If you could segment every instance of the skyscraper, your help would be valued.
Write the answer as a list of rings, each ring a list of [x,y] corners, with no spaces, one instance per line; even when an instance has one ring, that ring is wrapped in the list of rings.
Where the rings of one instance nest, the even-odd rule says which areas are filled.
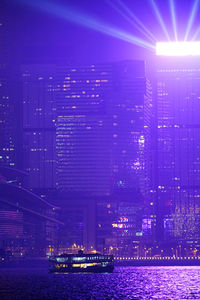
[[[23,168],[29,175],[29,181],[27,185],[29,189],[33,189],[37,192],[41,193],[41,190],[55,189],[56,183],[55,177],[56,161],[56,156],[55,149],[56,149],[55,138],[56,105],[54,96],[55,94],[54,80],[55,82],[54,71],[54,66],[44,65],[32,65],[27,65],[22,67],[21,74],[23,91],[22,89],[22,103],[23,119],[22,123],[23,137],[23,151],[24,155],[23,162]]]
[[[57,94],[57,114],[58,112],[56,135],[57,159],[57,181],[58,189],[64,191],[79,192],[96,195],[100,194],[104,195],[110,192],[111,165],[110,134],[110,101],[109,96],[111,89],[111,67],[108,65],[90,66],[74,68],[58,67],[57,72],[57,78],[59,83]]]
[[[5,10],[5,3],[3,0],[0,4],[0,34],[1,38],[0,45],[0,137],[1,141],[0,148],[0,166],[9,167],[16,167],[16,125],[15,104],[15,100],[12,93],[13,87],[11,79],[9,60],[7,33],[8,19],[7,21]]]
[[[57,72],[57,76],[59,84],[56,94],[57,102],[57,112],[58,116],[56,130],[57,160],[57,180],[58,188],[62,190],[75,191],[96,195],[109,195],[114,189],[119,187],[130,188],[137,187],[144,192],[144,103],[147,96],[147,88],[144,67],[144,63],[139,61],[127,61],[118,63],[99,65],[86,66],[74,68],[58,67]]]
[[[200,237],[199,227],[200,217],[200,157],[199,153],[200,145],[200,123],[199,119],[200,101],[200,65],[198,60],[194,57],[161,57],[157,58],[157,76],[156,111],[156,153],[154,175],[155,173],[155,192],[156,198],[155,203],[157,218],[157,240],[161,239],[166,241],[179,242],[197,243]]]
[[[69,215],[70,225],[66,223],[65,231],[70,236],[67,243],[62,242],[62,246],[69,247],[69,241],[95,246],[96,200],[98,203],[97,207],[107,207],[107,200],[110,195],[123,191],[117,199],[113,196],[113,202],[123,201],[123,205],[115,204],[110,211],[116,207],[120,207],[111,218],[110,227],[112,233],[112,223],[117,224],[125,217],[123,212],[130,210],[127,214],[131,223],[126,230],[130,241],[137,232],[141,234],[140,225],[133,229],[133,219],[130,215],[135,213],[134,203],[141,208],[147,188],[148,175],[145,171],[145,155],[146,133],[149,116],[144,114],[144,106],[148,104],[151,99],[150,92],[151,88],[145,77],[145,65],[143,61],[122,61],[122,62],[97,65],[70,67],[62,65],[53,66],[24,66],[22,70],[23,92],[22,100],[23,106],[24,169],[30,174],[29,187],[33,190],[53,187],[59,191],[59,204],[63,207],[62,214],[63,222]],[[82,236],[76,236],[73,230],[70,235],[70,229],[81,227]],[[107,209],[105,215],[101,214],[100,219],[105,219],[107,215]],[[105,232],[103,222],[99,231]],[[119,231],[118,236],[123,235],[123,230]]]

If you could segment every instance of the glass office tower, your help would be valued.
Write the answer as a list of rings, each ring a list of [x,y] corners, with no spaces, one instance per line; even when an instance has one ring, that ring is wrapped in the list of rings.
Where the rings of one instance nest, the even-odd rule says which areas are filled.
[[[74,68],[57,67],[57,78],[58,82],[56,95],[57,105],[56,141],[57,153],[57,184],[59,189],[64,190],[83,192],[95,195],[109,195],[114,189],[119,187],[128,188],[139,187],[144,193],[144,145],[145,141],[144,132],[144,104],[147,88],[143,61],[127,61],[118,63],[99,65],[86,66]]]
[[[17,116],[15,114],[15,99],[16,97],[13,92],[14,87],[11,79],[10,62],[8,42],[8,21],[6,17],[6,4],[4,0],[0,4],[0,34],[1,38],[0,43],[0,141],[1,139],[0,148],[0,166],[12,168],[16,166],[16,123]]]
[[[22,105],[22,114],[23,150],[24,157],[23,158],[23,168],[29,175],[29,179],[27,185],[28,189],[34,189],[36,192],[40,190],[55,189],[56,183],[55,175],[56,163],[55,127],[56,119],[56,113],[55,92],[54,83],[55,79],[54,74],[54,65],[27,65],[21,67],[22,93],[21,99]]]
[[[30,174],[29,187],[35,190],[45,188],[55,187],[58,192],[58,201],[64,212],[62,218],[66,222],[66,215],[70,215],[71,225],[67,223],[65,230],[70,237],[65,244],[66,237],[61,238],[63,247],[68,247],[71,241],[79,245],[84,244],[94,246],[96,238],[96,224],[98,218],[106,221],[98,228],[99,236],[111,235],[118,227],[114,228],[111,224],[117,224],[121,219],[126,218],[123,213],[129,209],[128,215],[131,223],[128,227],[124,244],[128,244],[128,240],[133,239],[140,230],[132,225],[132,207],[137,203],[133,214],[142,207],[148,188],[150,174],[146,172],[145,166],[148,162],[147,155],[147,138],[149,131],[150,116],[151,88],[145,76],[145,65],[143,61],[123,61],[119,62],[96,65],[70,67],[63,65],[53,66],[29,65],[22,67],[23,95],[23,128],[24,150],[24,168]],[[111,217],[110,228],[107,232],[104,228],[108,222],[107,211],[96,218],[96,213],[99,207],[106,207],[112,200],[107,198],[113,195],[117,195],[120,190],[120,197],[112,196],[113,207],[121,207],[119,201],[123,202],[123,212],[119,208]],[[70,228],[77,228],[81,225],[82,235],[78,237]],[[116,234],[118,240],[124,233],[124,228]],[[77,218],[77,206],[80,211]],[[113,214],[111,209],[109,214]]]
[[[157,240],[173,241],[178,242],[184,241],[190,243],[195,243],[199,239],[200,203],[200,122],[199,114],[200,108],[200,64],[197,58],[188,56],[186,57],[157,57],[157,87],[155,106],[156,104],[156,129],[155,134],[156,144],[155,167],[155,203],[157,218]]]

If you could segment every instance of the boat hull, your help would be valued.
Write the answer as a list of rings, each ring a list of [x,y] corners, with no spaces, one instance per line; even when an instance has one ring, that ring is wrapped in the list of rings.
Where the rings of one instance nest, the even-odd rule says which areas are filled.
[[[98,266],[89,266],[85,268],[77,267],[61,267],[58,269],[54,267],[50,268],[49,267],[49,272],[52,273],[112,273],[114,269],[114,266],[112,265],[108,266],[104,266],[106,267]]]

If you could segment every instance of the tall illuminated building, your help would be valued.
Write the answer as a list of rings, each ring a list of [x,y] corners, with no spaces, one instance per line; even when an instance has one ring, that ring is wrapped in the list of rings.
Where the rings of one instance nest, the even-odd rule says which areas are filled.
[[[56,104],[54,94],[55,94],[54,83],[55,79],[54,74],[54,65],[24,65],[21,69],[22,93],[22,112],[23,117],[22,119],[23,141],[23,168],[29,175],[29,180],[27,184],[28,188],[40,193],[42,190],[55,189],[56,183],[55,175],[56,163],[56,155],[55,151],[56,147],[55,140]]]
[[[62,238],[62,247],[67,246],[74,241],[76,244],[95,245],[96,220],[102,220],[106,218],[104,212],[96,219],[96,199],[98,199],[98,207],[107,207],[107,200],[110,195],[122,191],[122,198],[113,199],[114,203],[123,200],[123,207],[115,203],[115,207],[119,207],[110,224],[112,231],[112,221],[116,224],[123,218],[127,209],[130,217],[133,205],[127,201],[136,203],[140,197],[140,207],[143,202],[149,179],[145,169],[145,148],[149,117],[149,113],[144,114],[144,107],[151,102],[150,87],[145,75],[145,64],[141,61],[122,61],[122,62],[97,65],[71,67],[62,65],[53,66],[27,65],[22,68],[22,75],[23,91],[22,95],[23,121],[24,168],[29,174],[29,188],[36,190],[56,188],[58,192],[59,205],[63,206],[62,217],[64,222],[68,219]],[[137,233],[140,226],[134,229],[131,223],[128,230],[130,240]],[[80,236],[71,228],[80,228]],[[100,230],[105,230],[103,222]],[[118,235],[124,235],[121,230]]]
[[[149,182],[149,173],[145,171],[145,166],[148,162],[145,149],[150,118],[149,108],[151,100],[151,88],[146,78],[144,61],[121,61],[123,62],[77,67],[57,66],[57,90],[56,94],[57,108],[56,138],[57,164],[57,188],[65,194],[76,193],[93,197],[92,202],[97,201],[97,210],[90,209],[88,220],[95,214],[97,227],[96,240],[97,249],[102,250],[103,243],[107,250],[111,245],[121,249],[130,249],[130,245],[133,245],[133,241],[140,242],[142,233],[142,217],[138,216],[140,223],[136,221],[135,214],[142,209]],[[73,202],[70,197],[65,195],[64,202]],[[85,202],[82,196],[79,207]],[[93,228],[94,224],[89,221],[89,227]],[[121,220],[128,222],[123,226]],[[74,207],[74,216],[78,208]],[[144,114],[144,106],[148,112]],[[72,214],[72,206],[71,204],[70,217]]]
[[[124,62],[100,65],[96,65],[70,68],[62,67],[57,67],[57,77],[58,83],[56,95],[57,103],[56,145],[57,147],[57,184],[59,189],[64,191],[79,192],[96,195],[109,195],[116,188],[128,188],[139,187],[144,193],[144,144],[145,140],[144,133],[144,103],[147,96],[147,88],[143,61],[124,61]]]
[[[145,67],[143,61],[124,61],[93,66],[72,67],[48,65],[26,65],[21,68],[21,77],[23,90],[21,100],[22,104],[23,118],[24,170],[31,174],[30,187],[47,187],[55,184],[60,191],[80,192],[97,195],[108,195],[116,188],[124,188],[139,187],[143,194],[145,189],[144,184],[144,146],[145,142],[144,129],[144,105],[149,97],[149,89],[145,75]],[[57,175],[55,180],[55,171],[57,167]],[[56,147],[56,157],[54,152]]]
[[[59,85],[57,95],[57,110],[58,116],[56,134],[57,158],[57,184],[59,190],[66,191],[96,194],[100,194],[104,195],[110,192],[111,166],[110,162],[111,156],[110,126],[109,111],[109,95],[111,88],[111,70],[110,66],[102,66],[98,67],[92,66],[73,68],[60,67],[57,72]]]
[[[157,86],[156,99],[155,103],[156,107],[156,129],[155,133],[156,143],[156,150],[154,176],[155,190],[151,191],[155,193],[155,210],[157,217],[157,241],[161,240],[175,242],[197,243],[200,238],[200,177],[200,121],[199,117],[200,105],[200,65],[199,58],[191,55],[193,54],[189,52],[195,50],[195,45],[188,47],[182,47],[179,53],[183,57],[178,57],[177,49],[173,49],[174,45],[165,52],[159,52],[162,56],[157,56],[157,67],[156,76]],[[165,46],[160,51],[166,50]],[[188,52],[184,56],[184,51]]]
[[[0,141],[1,139],[0,148],[0,166],[9,167],[16,167],[16,120],[17,116],[15,114],[15,98],[12,92],[14,88],[11,78],[11,74],[9,60],[7,33],[8,29],[8,21],[6,17],[5,6],[4,0],[0,4],[0,34],[1,38],[0,45]]]

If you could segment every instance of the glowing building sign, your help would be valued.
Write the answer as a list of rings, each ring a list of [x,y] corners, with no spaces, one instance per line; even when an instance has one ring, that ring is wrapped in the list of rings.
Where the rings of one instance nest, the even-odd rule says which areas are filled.
[[[156,53],[157,55],[170,56],[199,56],[200,54],[200,42],[158,42],[156,45]]]

